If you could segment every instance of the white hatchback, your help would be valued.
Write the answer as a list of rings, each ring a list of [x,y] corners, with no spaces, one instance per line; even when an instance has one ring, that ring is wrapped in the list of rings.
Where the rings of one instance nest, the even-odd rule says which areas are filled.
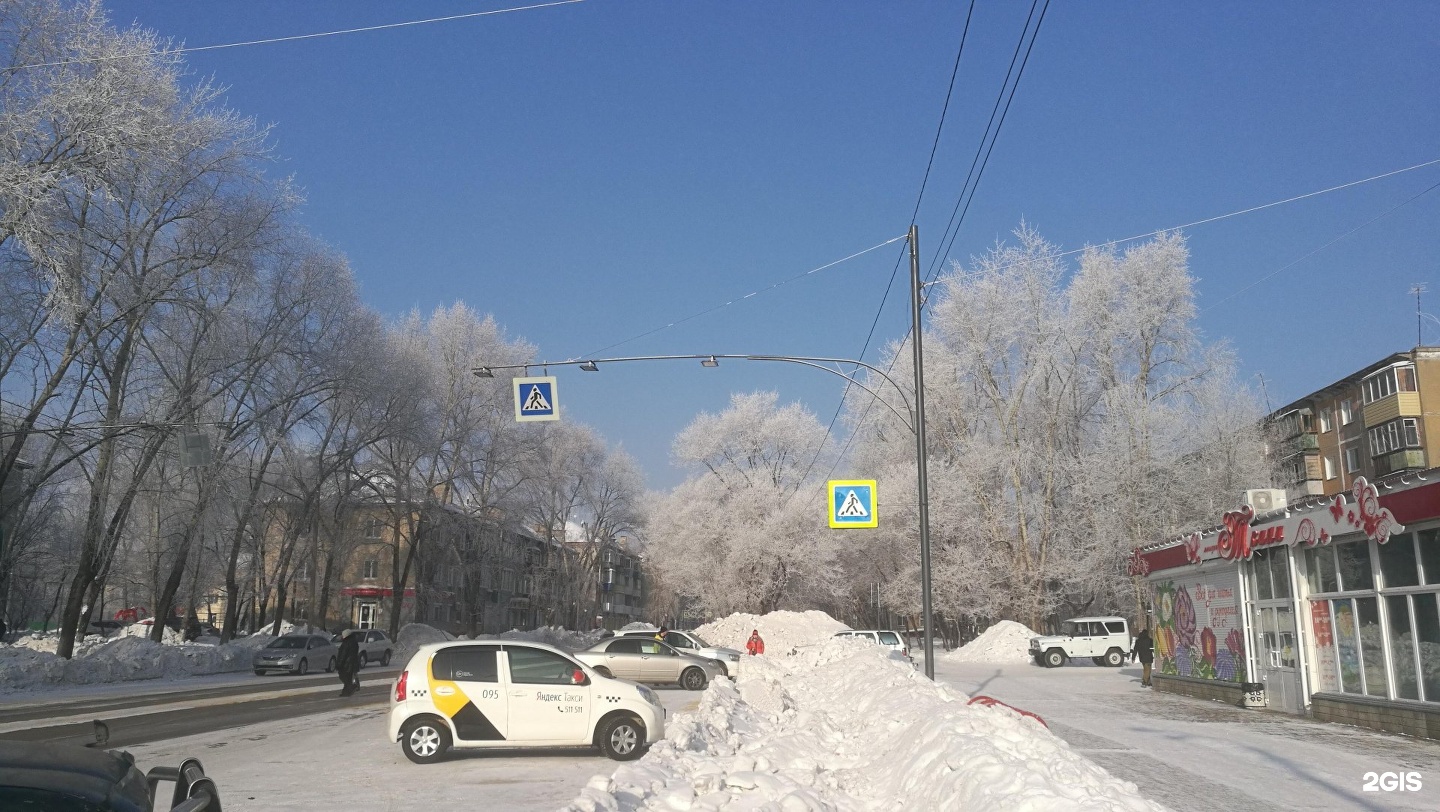
[[[890,630],[845,630],[835,634],[834,637],[863,639],[881,646],[899,654],[905,660],[914,664],[904,640],[897,632]]]
[[[629,760],[640,757],[648,746],[663,738],[666,711],[652,689],[638,684],[604,677],[560,650],[544,644],[515,641],[454,641],[423,646],[411,659],[394,684],[388,727],[389,740],[398,741],[407,758],[417,763],[437,762],[451,749],[595,746],[613,760]]]

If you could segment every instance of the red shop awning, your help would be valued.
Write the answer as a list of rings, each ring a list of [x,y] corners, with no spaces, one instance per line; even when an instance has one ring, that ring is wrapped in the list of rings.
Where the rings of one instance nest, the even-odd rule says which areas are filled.
[[[361,587],[343,587],[340,592],[341,596],[348,597],[376,598],[385,597],[393,597],[394,593],[393,589],[376,587],[363,586]],[[407,588],[404,592],[405,597],[415,597],[415,588]]]

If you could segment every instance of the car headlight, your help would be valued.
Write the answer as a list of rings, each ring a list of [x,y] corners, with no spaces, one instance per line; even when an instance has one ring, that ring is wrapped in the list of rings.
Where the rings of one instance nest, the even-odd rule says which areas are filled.
[[[636,689],[642,699],[648,703],[657,706],[662,706],[657,693],[647,686],[637,684]]]

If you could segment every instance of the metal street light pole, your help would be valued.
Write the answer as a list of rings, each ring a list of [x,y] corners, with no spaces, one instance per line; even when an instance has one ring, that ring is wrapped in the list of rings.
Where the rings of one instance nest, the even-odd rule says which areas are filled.
[[[934,671],[931,560],[928,505],[927,446],[925,426],[922,335],[921,324],[921,301],[922,287],[919,273],[918,228],[912,223],[908,236],[911,271],[911,299],[915,405],[914,433],[916,437],[918,517],[921,559],[922,605],[925,669],[926,677],[934,679]]]

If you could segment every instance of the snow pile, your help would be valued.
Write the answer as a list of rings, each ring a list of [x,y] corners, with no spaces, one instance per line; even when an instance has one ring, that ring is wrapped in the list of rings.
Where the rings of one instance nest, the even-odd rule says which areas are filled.
[[[400,629],[396,639],[396,648],[393,655],[393,660],[403,665],[424,645],[458,639],[454,635],[421,623],[408,623]]]
[[[782,654],[798,647],[817,644],[832,638],[835,633],[850,627],[820,611],[811,610],[803,612],[779,611],[763,615],[738,613],[698,627],[694,632],[712,645],[732,648],[743,652],[752,630],[758,630],[769,654]]]
[[[148,638],[152,631],[153,623],[150,619],[130,624],[118,630],[116,636],[121,637]],[[174,645],[184,642],[181,634],[164,625],[162,635],[163,643],[170,645]]]
[[[958,649],[944,655],[943,659],[956,662],[1017,663],[1028,663],[1031,658],[1028,652],[1029,640],[1038,634],[1022,624],[1012,621],[1002,620],[990,627],[975,639]]]
[[[697,712],[676,715],[662,740],[642,760],[619,767],[612,776],[595,776],[566,809],[576,812],[677,809],[792,810],[945,809],[955,810],[1163,810],[1140,796],[1133,783],[1120,781],[1075,752],[1038,723],[1007,709],[965,705],[966,697],[945,685],[933,683],[872,645],[852,640],[830,640],[787,657],[763,656],[749,660],[737,683],[717,679],[702,697]]]
[[[243,671],[251,667],[253,652],[273,638],[267,635],[257,635],[223,646],[210,643],[155,643],[142,636],[122,635],[112,639],[92,636],[77,644],[74,657],[67,661],[54,653],[59,636],[24,637],[25,644],[0,648],[0,692],[37,689],[62,684],[94,684],[150,679],[178,679],[198,675]]]

